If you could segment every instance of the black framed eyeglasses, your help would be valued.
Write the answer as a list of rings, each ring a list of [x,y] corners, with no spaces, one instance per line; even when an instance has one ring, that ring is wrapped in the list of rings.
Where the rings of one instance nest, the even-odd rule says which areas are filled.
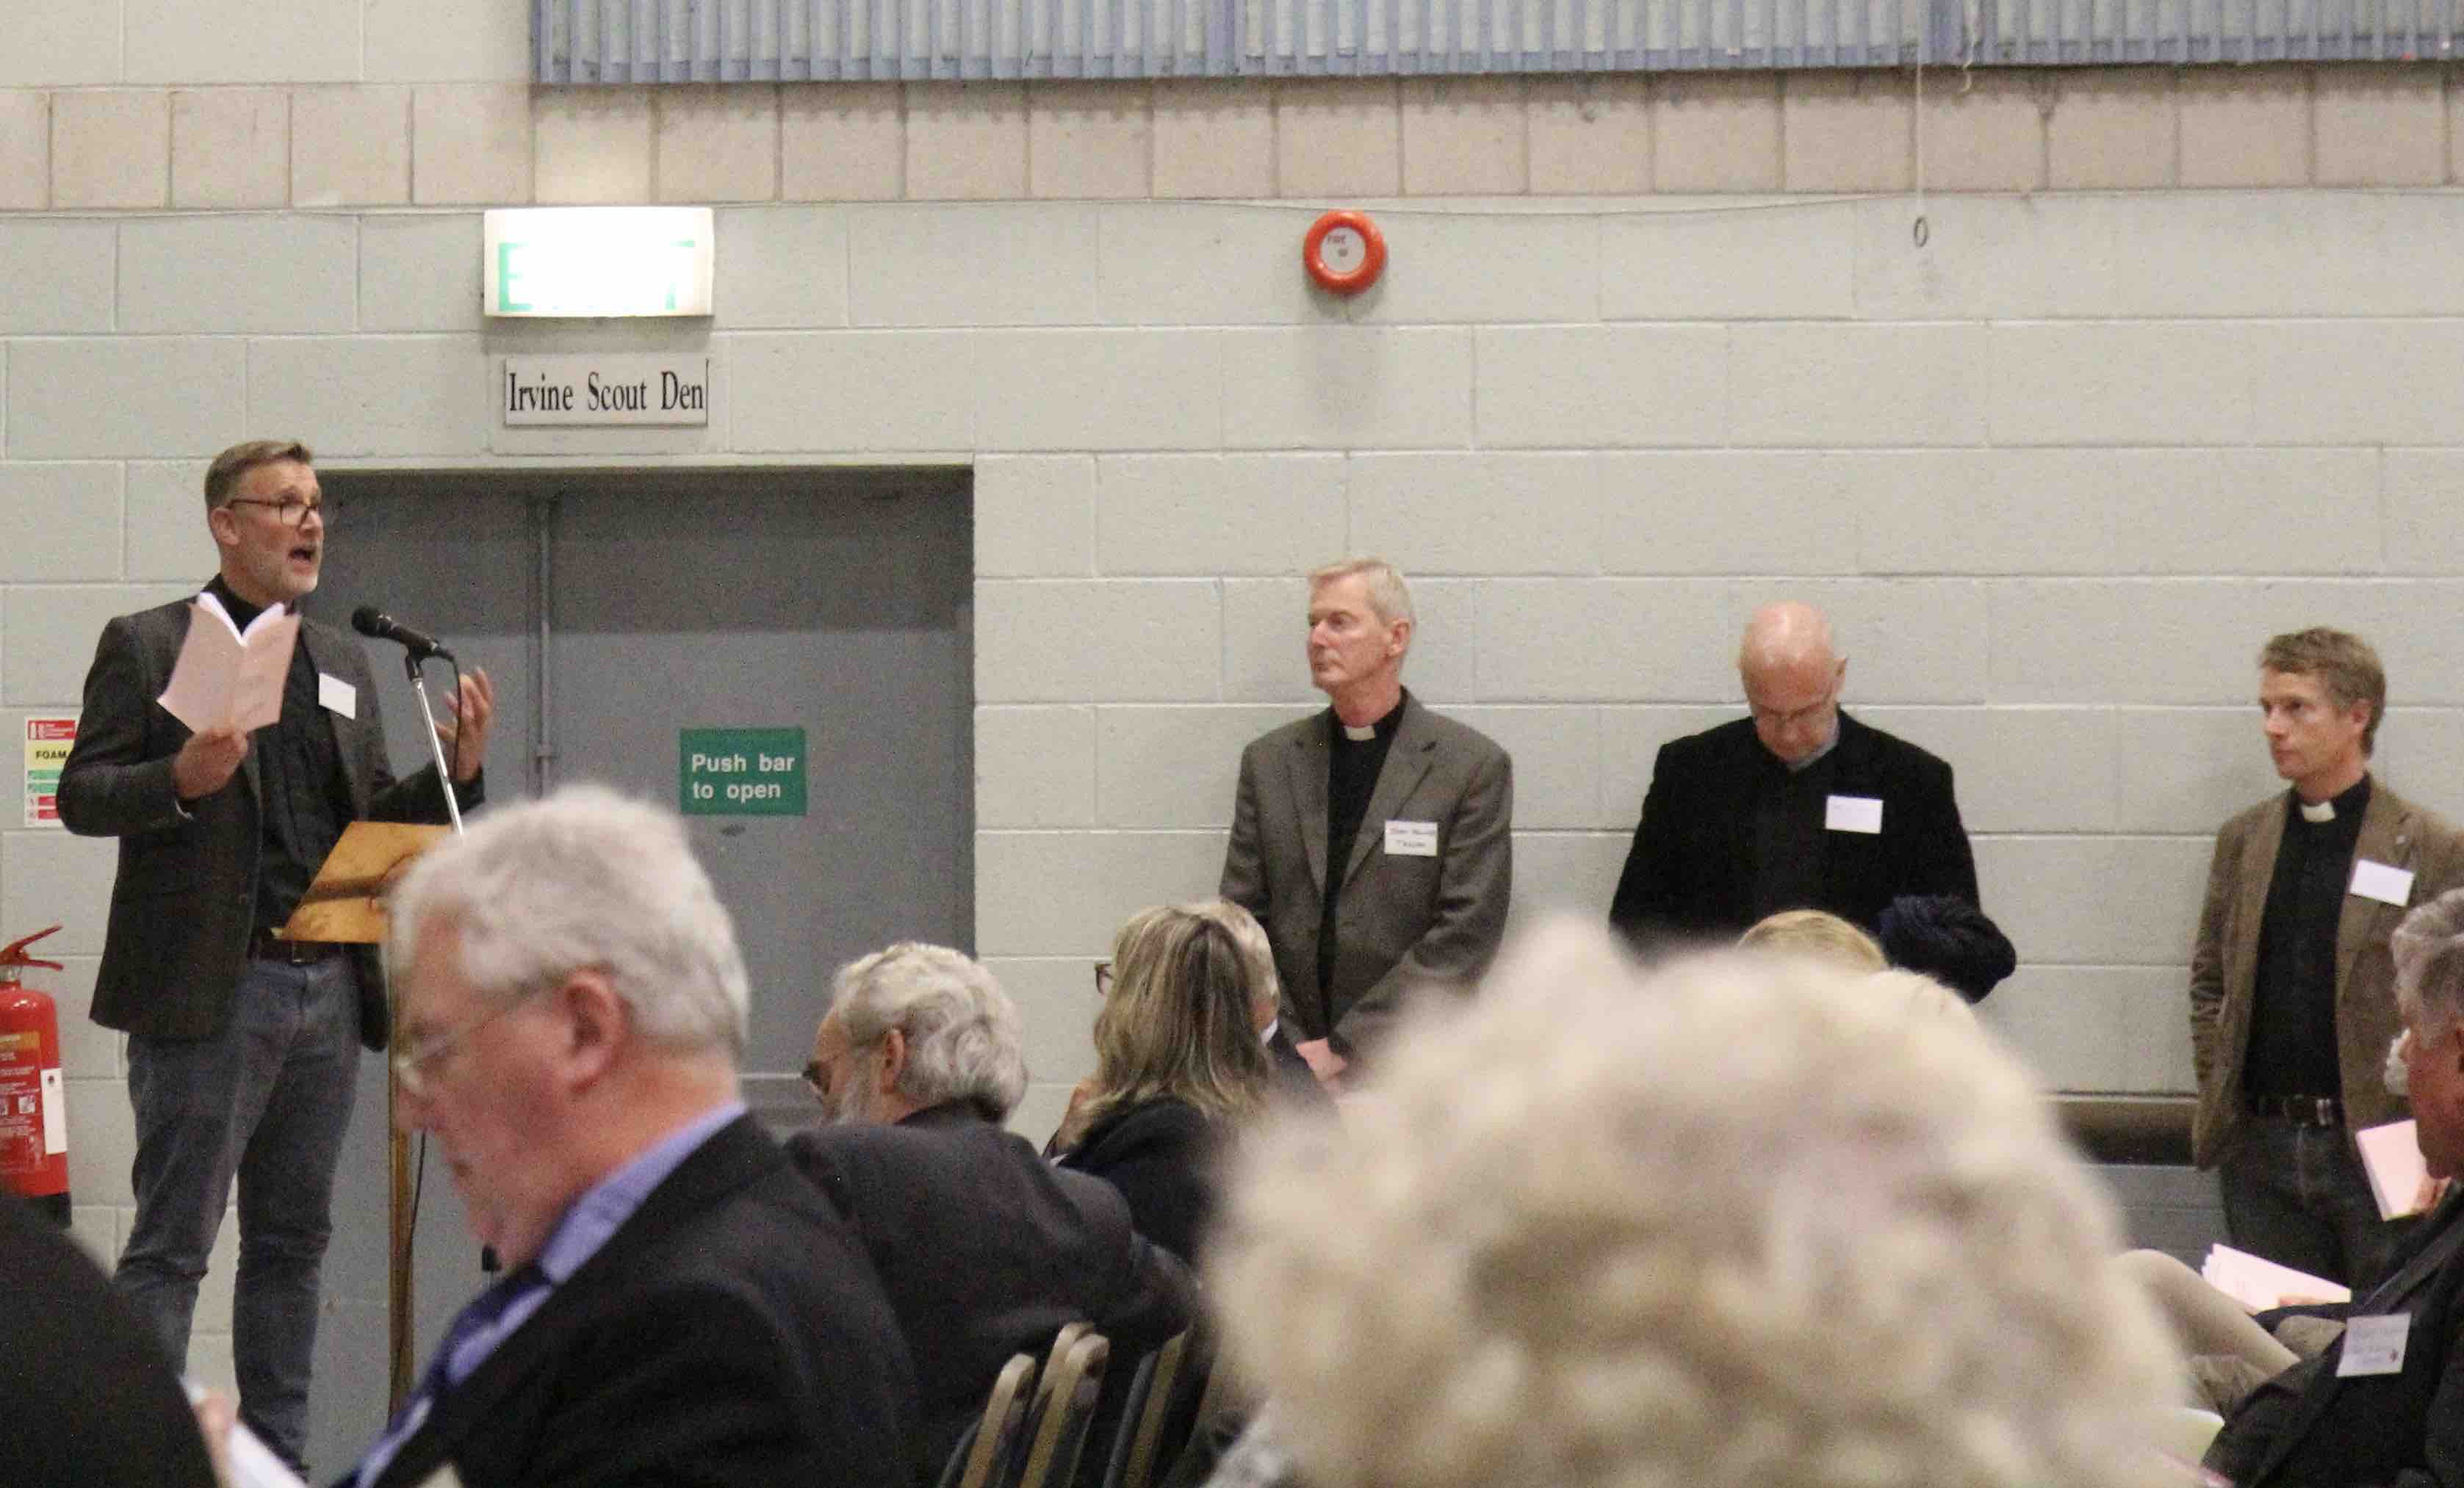
[[[801,1078],[805,1087],[815,1100],[825,1104],[828,1098],[828,1090],[825,1068],[822,1061],[816,1060],[807,1061],[801,1071]]]
[[[295,528],[303,524],[307,513],[317,512],[324,521],[334,519],[335,509],[330,499],[321,495],[312,499],[304,499],[297,496],[286,496],[278,500],[232,497],[225,502],[225,506],[254,506],[270,508],[282,525]]]
[[[1112,963],[1109,960],[1101,960],[1093,964],[1093,979],[1096,995],[1100,997],[1108,997],[1113,981]]]

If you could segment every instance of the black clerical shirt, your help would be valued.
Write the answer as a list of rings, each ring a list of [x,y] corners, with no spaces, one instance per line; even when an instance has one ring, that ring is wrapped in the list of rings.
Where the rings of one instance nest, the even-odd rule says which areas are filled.
[[[1753,780],[1753,920],[1786,909],[1816,906],[1823,896],[1828,799],[1837,777],[1837,755],[1836,743],[1815,760],[1794,771],[1764,749]]]
[[[2244,1083],[2250,1094],[2342,1098],[2335,996],[2337,930],[2372,781],[2366,777],[2333,799],[2334,820],[2316,823],[2304,820],[2298,796],[2287,792],[2285,828],[2271,880],[2261,927]]]
[[[1331,739],[1328,794],[1327,868],[1316,952],[1317,979],[1322,996],[1331,986],[1338,945],[1336,904],[1354,844],[1389,749],[1411,699],[1406,689],[1395,707],[1373,724],[1373,737],[1359,741],[1347,737],[1343,724],[1331,707],[1326,715]]]
[[[255,925],[262,930],[284,925],[354,814],[334,732],[319,702],[317,671],[304,644],[294,646],[278,721],[251,735],[258,764],[263,839],[255,899]],[[264,609],[236,596],[218,575],[208,586],[243,631]]]

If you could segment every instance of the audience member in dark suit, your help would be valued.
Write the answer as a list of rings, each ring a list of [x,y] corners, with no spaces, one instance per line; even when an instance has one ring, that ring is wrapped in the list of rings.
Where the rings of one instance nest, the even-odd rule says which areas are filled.
[[[731,924],[674,816],[588,786],[505,811],[416,864],[395,898],[390,949],[400,1004],[402,1119],[434,1137],[477,1235],[510,1268],[458,1317],[409,1399],[361,1462],[359,1488],[451,1481],[499,1488],[565,1483],[829,1484],[905,1488],[915,1416],[913,1378],[893,1312],[857,1234],[746,1113],[736,1081],[749,990]]]
[[[1229,1133],[1263,1111],[1272,1077],[1270,1061],[1255,1021],[1250,960],[1221,911],[1210,904],[1155,907],[1132,916],[1115,937],[1105,1001],[1093,1027],[1098,1069],[1080,1088],[1052,1146],[1063,1167],[1101,1177],[1122,1193],[1139,1232],[1185,1259],[1193,1259],[1216,1201],[1216,1161]]]
[[[211,1488],[216,1479],[178,1378],[162,1357],[158,1340],[110,1289],[103,1275],[73,1239],[13,1196],[0,1192],[0,1479],[16,1488],[93,1488],[97,1485],[143,1484],[150,1488]]]
[[[819,1026],[807,1077],[831,1124],[797,1134],[787,1142],[790,1157],[853,1222],[891,1301],[913,1361],[922,1410],[917,1467],[928,1478],[948,1459],[1008,1358],[1023,1351],[1042,1358],[1062,1324],[1084,1320],[1110,1340],[1117,1371],[1190,1324],[1198,1310],[1194,1283],[1178,1260],[1134,1232],[1127,1203],[1108,1183],[1047,1164],[1028,1142],[1001,1127],[1027,1084],[1017,1010],[991,974],[970,957],[941,947],[901,942],[839,971],[831,1008]]]
[[[1758,611],[1748,627],[1738,665],[1750,716],[1662,746],[1611,909],[1611,924],[1638,946],[1668,938],[1727,941],[1768,914],[1798,907],[1825,909],[1874,932],[1885,908],[1902,895],[1947,894],[1979,903],[1972,853],[1956,806],[1951,767],[1933,755],[1841,713],[1837,702],[1848,661],[1835,652],[1827,621],[1809,605],[1783,602]]]
[[[2245,1488],[2303,1488],[2367,1484],[2420,1488],[2464,1480],[2464,1193],[2452,1192],[2413,1236],[2416,1248],[2384,1283],[2357,1300],[2347,1315],[2346,1331],[2324,1354],[2295,1366],[2252,1393],[2218,1434],[2206,1462]],[[2422,1155],[2433,1179],[2464,1174],[2464,888],[2414,908],[2393,934],[2397,1004],[2404,1029],[2399,1046]]]

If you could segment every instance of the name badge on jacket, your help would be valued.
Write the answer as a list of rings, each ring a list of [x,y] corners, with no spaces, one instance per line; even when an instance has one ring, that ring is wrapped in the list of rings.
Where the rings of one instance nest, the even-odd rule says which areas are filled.
[[[2411,1318],[2409,1312],[2350,1318],[2347,1323],[2343,1350],[2336,1372],[2338,1377],[2363,1377],[2402,1373]]]
[[[1388,855],[1435,858],[1438,854],[1438,823],[1431,821],[1390,820],[1384,824],[1384,850]]]
[[[346,718],[356,719],[356,687],[331,675],[320,671],[318,675],[319,704],[326,709]]]
[[[2409,904],[2414,879],[2414,872],[2371,860],[2356,858],[2349,891],[2355,895],[2401,908]]]
[[[1883,805],[1882,799],[1834,794],[1826,798],[1825,830],[1871,834],[1881,832]]]

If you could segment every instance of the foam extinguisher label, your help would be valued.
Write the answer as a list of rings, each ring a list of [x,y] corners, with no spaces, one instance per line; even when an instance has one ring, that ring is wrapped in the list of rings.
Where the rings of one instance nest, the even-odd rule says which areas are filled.
[[[41,1070],[40,1083],[44,1151],[47,1156],[65,1152],[68,1146],[62,1071],[55,1066]]]

